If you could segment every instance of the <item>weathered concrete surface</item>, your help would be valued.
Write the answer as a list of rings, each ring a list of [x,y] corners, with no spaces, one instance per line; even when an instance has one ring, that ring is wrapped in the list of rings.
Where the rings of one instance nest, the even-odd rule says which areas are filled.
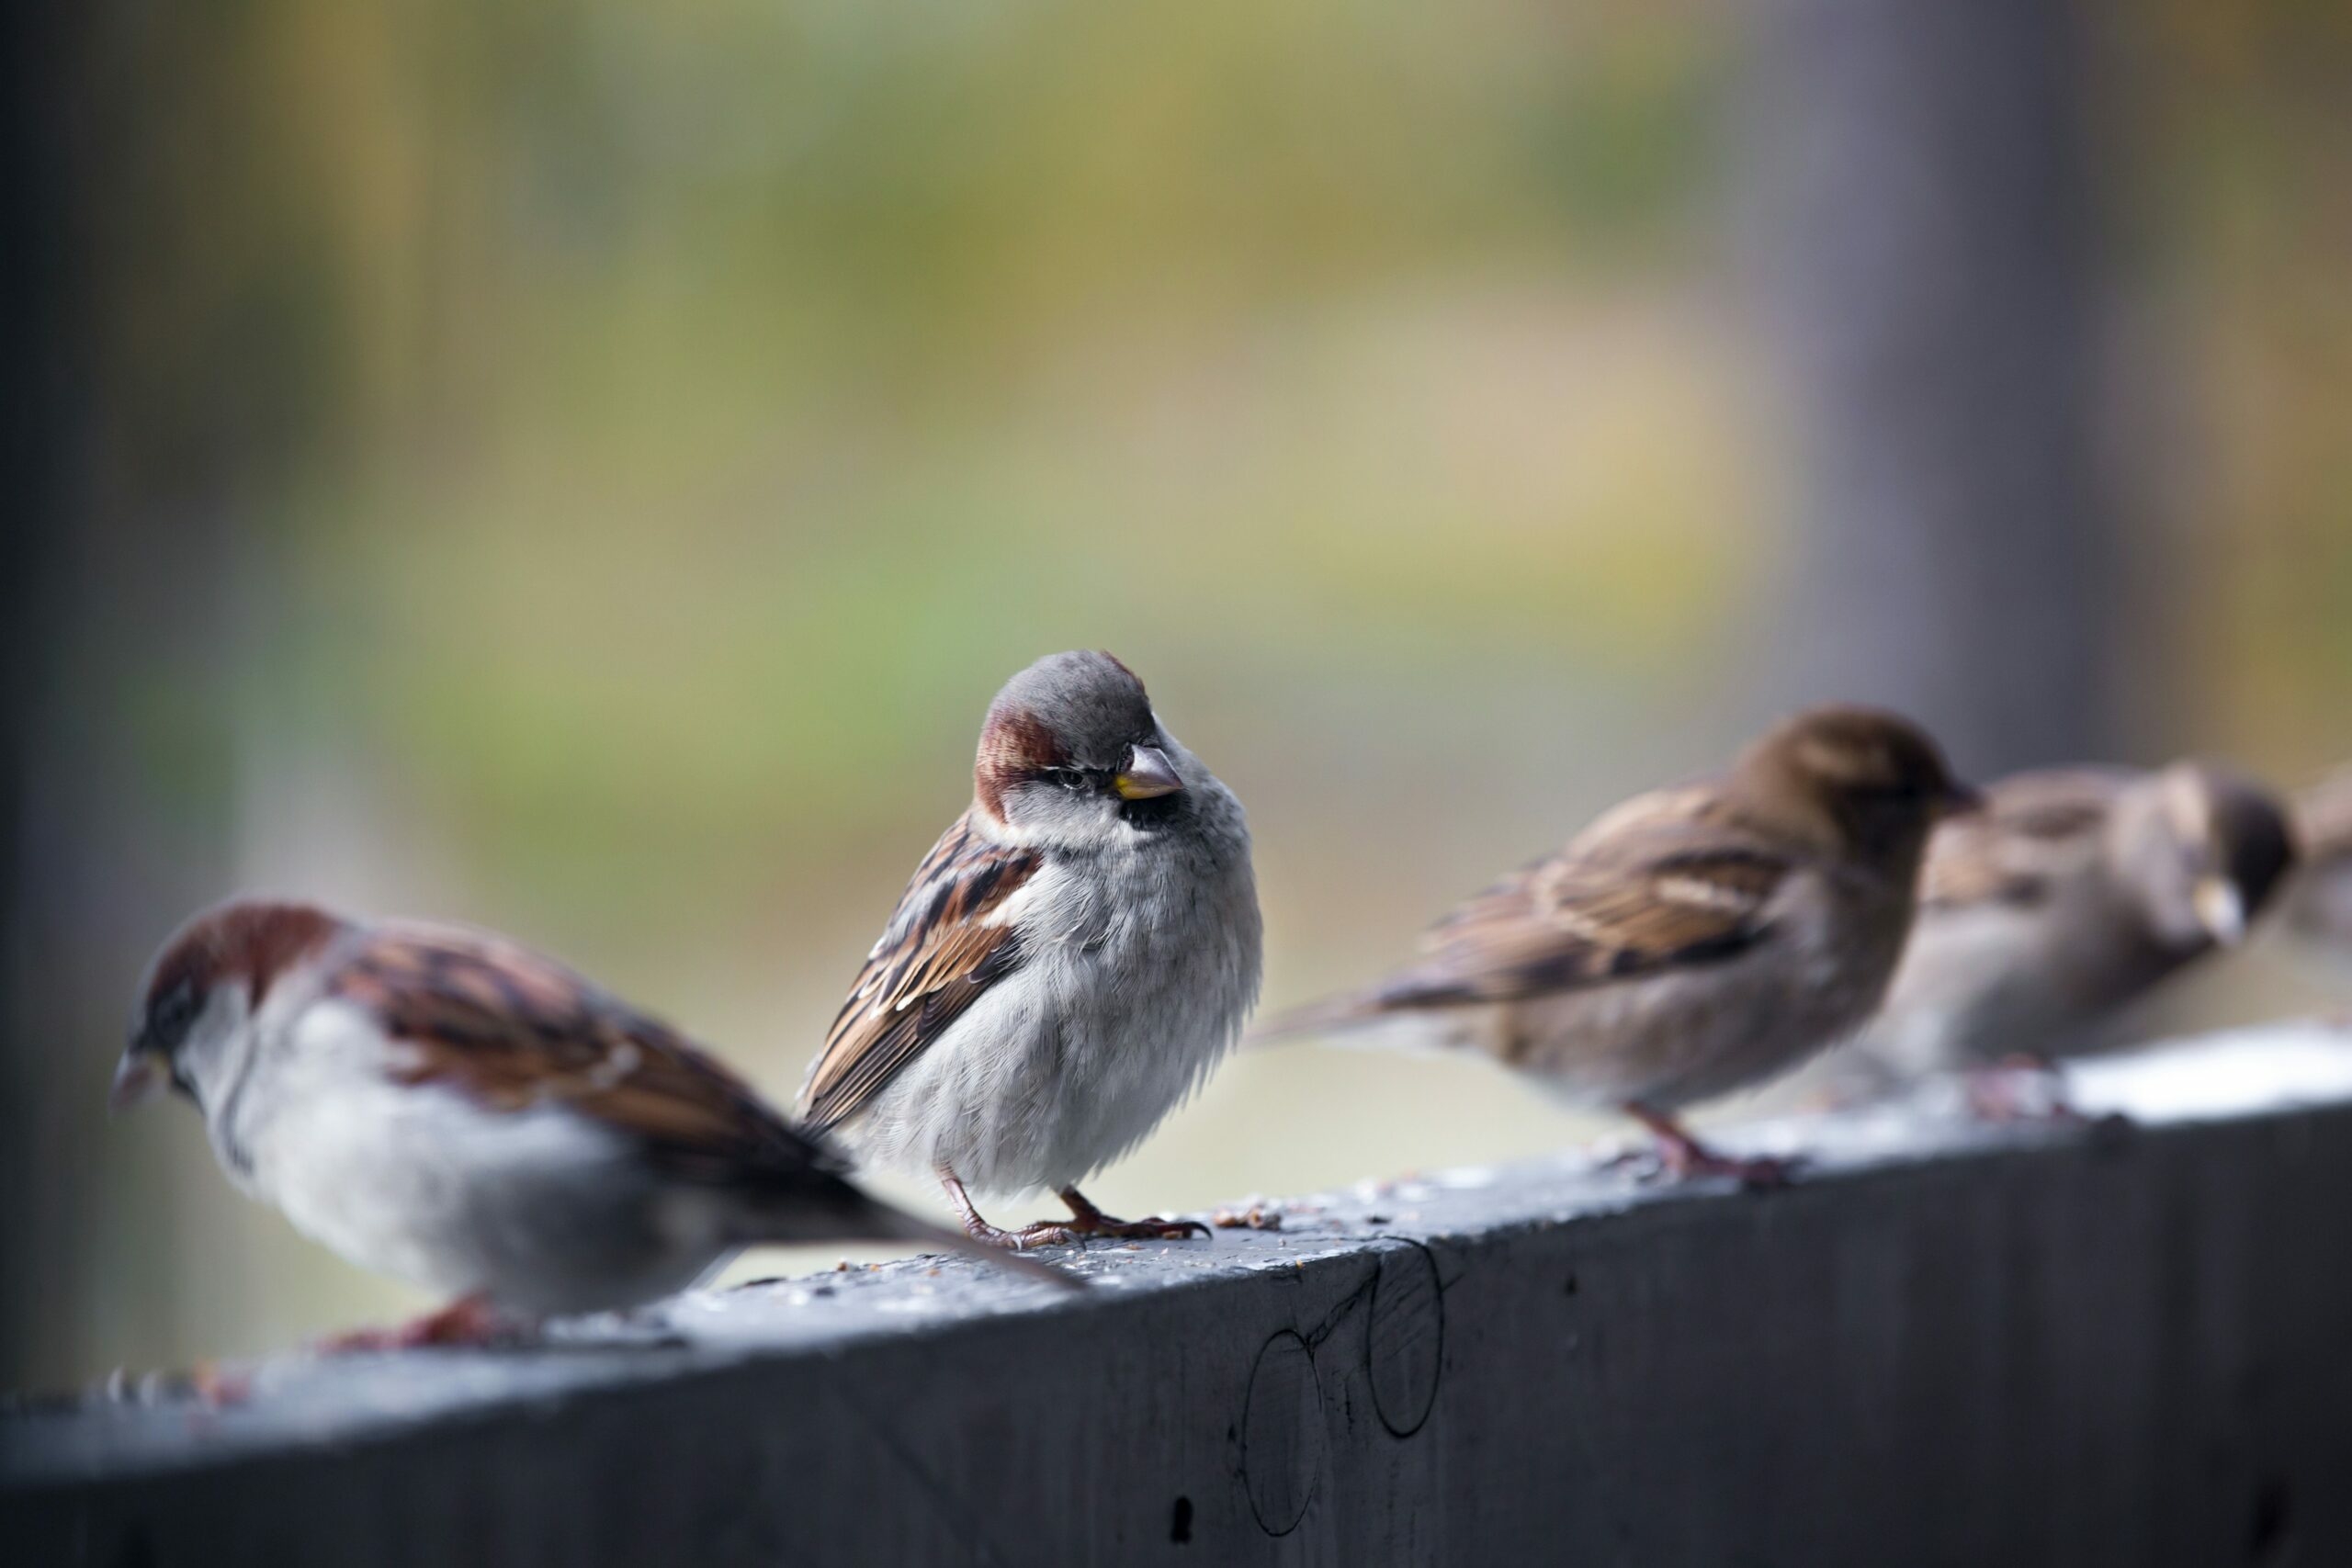
[[[243,1405],[209,1412],[184,1399],[14,1413],[0,1427],[1,1532],[9,1562],[449,1564],[1019,1563],[1069,1562],[1873,1564],[2352,1563],[2352,1041],[2308,1028],[2222,1041],[2085,1074],[2081,1097],[2140,1115],[2136,1128],[1984,1130],[1914,1110],[1776,1129],[1824,1152],[1810,1179],[1775,1195],[1650,1189],[1583,1157],[1363,1189],[1293,1209],[1283,1231],[1086,1256],[1095,1292],[1069,1301],[945,1262],[785,1282],[680,1303],[658,1331],[585,1327],[560,1349],[274,1362]]]

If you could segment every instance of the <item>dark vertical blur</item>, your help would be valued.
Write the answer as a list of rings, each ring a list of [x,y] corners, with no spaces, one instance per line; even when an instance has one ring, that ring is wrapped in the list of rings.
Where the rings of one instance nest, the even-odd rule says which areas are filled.
[[[1751,15],[1745,90],[1747,208],[1785,408],[1779,412],[1797,445],[1791,613],[1777,630],[1784,696],[1842,694],[1913,711],[1945,739],[1962,766],[1981,773],[2107,753],[2114,746],[2119,570],[2115,507],[2099,465],[2103,398],[2098,198],[2088,167],[2093,75],[2077,8],[2043,0],[1902,0],[1861,6],[1833,0],[1771,0]]]
[[[268,615],[249,478],[298,436],[299,310],[288,310],[289,253],[214,214],[252,209],[237,187],[238,98],[220,60],[237,24],[196,9],[12,7],[10,205],[23,229],[7,247],[8,556],[0,614],[9,643],[0,875],[0,1209],[8,1224],[4,1377],[86,1353],[108,1327],[168,1314],[172,1238],[161,1224],[99,1213],[103,1173],[86,1155],[102,1139],[107,1069],[138,975],[160,927],[221,886],[234,792],[232,669]],[[102,1272],[104,1325],[86,1308]]]
[[[48,947],[37,932],[31,866],[36,848],[29,802],[37,725],[54,654],[65,532],[68,457],[80,424],[63,287],[72,271],[64,209],[71,177],[62,152],[70,141],[72,6],[15,6],[0,23],[6,84],[0,96],[4,242],[0,240],[0,501],[7,519],[0,533],[0,1206],[10,1236],[0,1258],[0,1337],[11,1376],[32,1360],[25,1347],[55,1330],[39,1309],[39,1276],[74,1253],[74,1169],[42,1179],[51,1153],[41,1129],[39,1063],[26,1043],[40,1022],[40,995],[32,982]]]

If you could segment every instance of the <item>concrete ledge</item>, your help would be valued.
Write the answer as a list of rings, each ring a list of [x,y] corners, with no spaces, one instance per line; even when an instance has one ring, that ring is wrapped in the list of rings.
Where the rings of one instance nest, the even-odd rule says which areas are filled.
[[[1645,1188],[1580,1156],[1306,1200],[1279,1232],[1222,1231],[1212,1243],[1089,1253],[1094,1292],[1069,1301],[948,1261],[787,1281],[682,1301],[656,1325],[585,1325],[544,1352],[280,1360],[259,1370],[249,1402],[214,1412],[181,1397],[17,1411],[0,1424],[0,1531],[12,1562],[612,1565],[1056,1562],[2226,1564],[2352,1562],[2352,1040],[2304,1026],[2176,1047],[2082,1074],[2081,1099],[2136,1116],[2136,1127],[1984,1130],[1913,1107],[1806,1125],[1820,1166],[1794,1190],[1761,1196]]]

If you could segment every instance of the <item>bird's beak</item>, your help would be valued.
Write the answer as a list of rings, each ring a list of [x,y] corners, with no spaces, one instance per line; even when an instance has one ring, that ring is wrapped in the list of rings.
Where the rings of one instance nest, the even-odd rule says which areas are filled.
[[[1938,803],[1937,817],[1942,818],[1970,815],[1982,810],[1986,801],[1981,791],[1964,782],[1953,780],[1948,783]]]
[[[169,1082],[169,1074],[163,1052],[145,1042],[134,1042],[123,1055],[114,1077],[108,1098],[109,1112],[119,1114],[156,1096]]]
[[[2192,893],[2192,906],[2199,922],[2219,946],[2235,946],[2245,935],[2247,923],[2244,898],[2236,885],[2224,875],[2213,874],[2199,878]]]
[[[1125,768],[1114,775],[1112,785],[1124,800],[1133,801],[1155,798],[1181,791],[1185,787],[1167,754],[1157,747],[1146,745],[1133,748]]]

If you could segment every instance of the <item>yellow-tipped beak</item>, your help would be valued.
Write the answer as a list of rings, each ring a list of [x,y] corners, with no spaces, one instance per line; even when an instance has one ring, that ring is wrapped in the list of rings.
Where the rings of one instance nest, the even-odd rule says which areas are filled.
[[[2211,875],[2199,880],[2192,895],[2193,908],[2200,925],[2222,946],[2233,946],[2244,938],[2247,930],[2244,900],[2235,884],[2222,876]]]
[[[1182,791],[1184,786],[1171,761],[1159,748],[1149,746],[1137,746],[1132,750],[1125,768],[1114,776],[1113,786],[1124,800],[1133,801],[1155,798]]]
[[[152,1047],[134,1044],[123,1056],[115,1074],[108,1098],[109,1112],[119,1114],[151,1099],[166,1087],[169,1077],[162,1055]]]

